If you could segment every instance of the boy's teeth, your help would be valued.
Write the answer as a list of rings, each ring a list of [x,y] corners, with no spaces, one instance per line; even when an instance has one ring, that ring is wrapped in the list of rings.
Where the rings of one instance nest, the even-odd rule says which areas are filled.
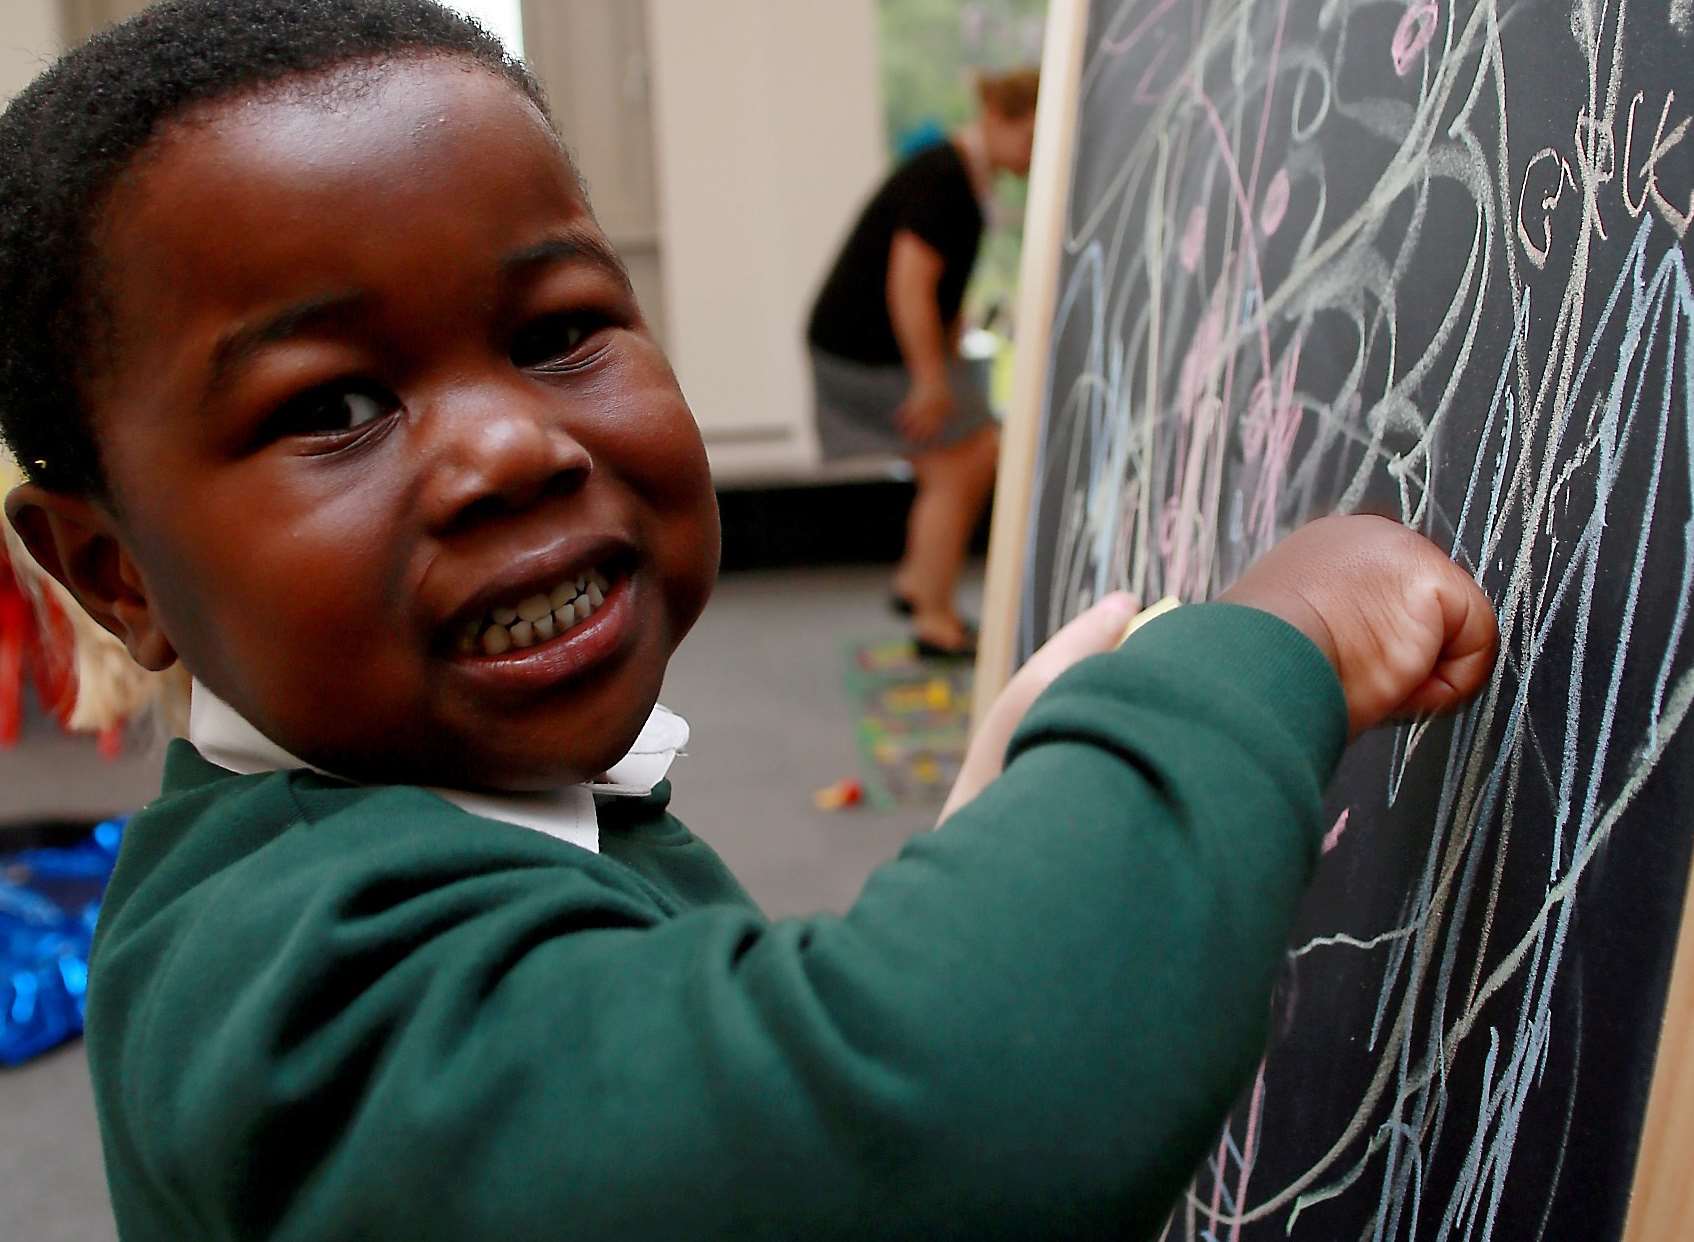
[[[564,582],[549,593],[527,597],[515,606],[492,609],[484,621],[468,623],[460,633],[457,646],[462,653],[473,654],[479,650],[488,656],[500,655],[550,640],[584,620],[603,604],[611,583],[596,570]]]

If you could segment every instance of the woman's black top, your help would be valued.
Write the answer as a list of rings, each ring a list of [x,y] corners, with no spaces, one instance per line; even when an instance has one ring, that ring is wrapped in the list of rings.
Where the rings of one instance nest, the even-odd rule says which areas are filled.
[[[901,228],[912,232],[943,256],[944,268],[937,295],[943,324],[950,324],[957,317],[983,235],[984,217],[965,164],[952,142],[942,142],[915,155],[893,171],[861,213],[813,307],[807,338],[812,346],[839,357],[871,364],[899,364],[902,360],[887,305],[887,278],[893,237]]]

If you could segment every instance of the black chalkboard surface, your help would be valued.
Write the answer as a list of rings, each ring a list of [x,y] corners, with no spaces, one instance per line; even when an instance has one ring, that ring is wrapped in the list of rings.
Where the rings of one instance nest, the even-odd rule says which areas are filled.
[[[1212,596],[1277,538],[1308,518],[1342,508],[1386,511],[1425,532],[1474,572],[1500,612],[1504,652],[1493,683],[1462,718],[1379,733],[1352,748],[1332,789],[1327,855],[1288,954],[1267,1062],[1168,1229],[1172,1239],[1601,1239],[1622,1236],[1688,883],[1694,798],[1694,626],[1694,295],[1690,283],[1694,191],[1694,3],[1449,0],[1096,0],[1086,7],[1074,141],[1022,544],[1015,644],[1020,658],[1099,594],[1124,585],[1146,598]]]

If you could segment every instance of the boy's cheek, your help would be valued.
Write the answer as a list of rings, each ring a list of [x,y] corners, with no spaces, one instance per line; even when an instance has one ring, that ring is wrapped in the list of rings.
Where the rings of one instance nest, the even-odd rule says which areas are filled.
[[[677,626],[678,641],[697,619],[715,584],[720,561],[721,535],[718,505],[704,446],[691,412],[677,393],[665,417],[664,451],[651,455],[641,483],[652,506],[657,527],[652,541],[655,560],[661,565]]]
[[[718,507],[709,474],[701,467],[698,479],[685,496],[679,495],[676,504],[660,507],[656,517],[662,529],[653,543],[654,560],[660,569],[676,626],[675,640],[679,640],[699,617],[716,582],[720,558],[721,536]]]

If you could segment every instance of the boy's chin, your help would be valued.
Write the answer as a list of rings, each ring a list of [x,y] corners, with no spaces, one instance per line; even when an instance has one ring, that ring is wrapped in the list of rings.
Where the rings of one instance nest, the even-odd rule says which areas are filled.
[[[621,755],[606,763],[590,767],[579,764],[502,768],[456,780],[444,781],[438,777],[429,783],[439,787],[462,788],[471,791],[499,794],[540,794],[600,779]]]
[[[525,794],[546,792],[602,778],[608,770],[627,755],[641,729],[638,722],[621,746],[565,747],[537,752],[484,754],[462,757],[451,769],[435,768],[431,774],[413,774],[412,783],[496,793]]]
[[[646,715],[610,738],[530,740],[523,747],[458,745],[448,753],[312,755],[309,760],[312,764],[346,779],[369,784],[403,784],[501,794],[542,793],[598,779],[629,753],[645,721]]]

